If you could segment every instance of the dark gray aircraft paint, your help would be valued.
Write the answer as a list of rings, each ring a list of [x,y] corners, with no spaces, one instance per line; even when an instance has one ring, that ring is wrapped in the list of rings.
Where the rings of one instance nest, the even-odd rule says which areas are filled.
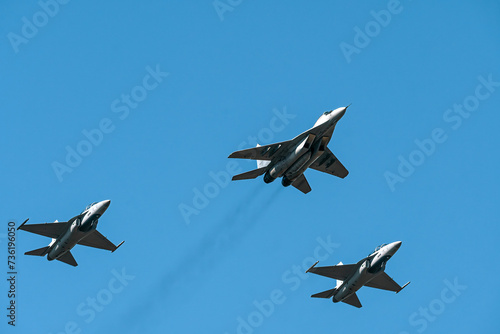
[[[232,180],[254,179],[264,173],[264,182],[268,183],[273,182],[277,177],[282,177],[282,185],[286,187],[291,185],[305,193],[311,192],[311,188],[303,173],[310,168],[342,178],[344,178],[348,175],[348,171],[336,157],[328,148],[327,145],[330,141],[337,122],[342,118],[348,107],[342,107],[334,110],[328,111],[322,114],[311,129],[304,132],[291,140],[263,146],[258,145],[254,148],[233,152],[228,158],[236,158],[257,160],[257,169],[234,176]]]
[[[332,298],[333,303],[343,302],[359,308],[362,306],[356,294],[357,290],[364,286],[396,292],[397,293],[409,284],[409,282],[402,287],[397,284],[392,278],[385,273],[385,267],[387,262],[396,252],[402,244],[401,240],[393,243],[380,245],[369,256],[354,264],[343,265],[341,261],[337,266],[316,267],[317,262],[305,272],[309,272],[338,280],[335,288],[318,293],[311,296],[317,298]]]
[[[52,242],[47,246],[31,251],[25,253],[25,255],[47,256],[48,261],[58,260],[76,267],[78,265],[70,251],[76,244],[108,250],[113,252],[123,244],[123,240],[117,247],[96,230],[99,218],[101,217],[110,205],[110,200],[97,202],[88,205],[82,213],[72,218],[66,222],[61,222],[55,221],[54,223],[34,224],[26,225],[27,220],[17,228],[33,233],[38,234],[52,238]]]

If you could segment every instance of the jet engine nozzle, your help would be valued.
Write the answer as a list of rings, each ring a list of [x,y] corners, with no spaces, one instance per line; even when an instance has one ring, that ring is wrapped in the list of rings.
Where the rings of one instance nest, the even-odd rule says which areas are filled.
[[[293,183],[292,180],[289,179],[285,176],[283,176],[282,180],[282,184],[284,187],[288,187],[289,186]]]
[[[264,181],[265,183],[269,183],[273,182],[276,178],[271,176],[269,172],[269,171],[265,173],[264,177]]]

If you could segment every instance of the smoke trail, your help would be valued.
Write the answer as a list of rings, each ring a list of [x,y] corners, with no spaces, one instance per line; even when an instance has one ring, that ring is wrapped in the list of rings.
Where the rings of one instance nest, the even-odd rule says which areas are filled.
[[[283,188],[278,186],[275,191],[264,198],[261,195],[263,188],[261,184],[257,185],[241,200],[239,204],[223,217],[220,224],[202,238],[198,245],[182,258],[175,267],[168,270],[158,283],[156,287],[152,288],[149,294],[146,298],[147,302],[137,303],[137,307],[130,310],[129,315],[124,319],[130,319],[125,329],[130,330],[131,326],[139,327],[141,325],[134,319],[141,319],[141,322],[145,321],[145,317],[157,308],[165,309],[169,306],[165,304],[171,291],[175,289],[180,284],[184,285],[193,278],[205,274],[216,265],[219,260],[232,251],[256,224],[259,220],[274,203]]]

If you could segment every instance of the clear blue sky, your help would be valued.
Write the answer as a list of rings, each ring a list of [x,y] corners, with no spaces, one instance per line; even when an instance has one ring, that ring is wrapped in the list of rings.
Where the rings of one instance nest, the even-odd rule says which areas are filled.
[[[115,254],[78,245],[73,251],[79,267],[21,254],[48,244],[50,239],[20,231],[17,236],[18,268],[17,329],[6,325],[7,283],[1,283],[2,333],[298,333],[366,332],[391,333],[496,333],[499,298],[497,252],[499,225],[498,130],[500,103],[500,5],[495,1],[430,2],[420,1],[343,3],[326,1],[270,2],[226,0],[187,2],[160,1],[87,3],[73,0],[59,6],[4,1],[0,36],[2,131],[0,178],[2,192],[0,250],[5,258],[7,221],[51,222],[69,220],[91,202],[110,199],[112,204],[99,222],[99,230],[113,242],[127,241]],[[255,162],[227,160],[230,152],[255,145],[287,140],[312,126],[322,112],[351,103],[351,107],[338,125],[329,146],[351,173],[344,180],[314,171],[305,172],[313,190],[307,196],[278,182],[267,185],[260,179],[227,183],[227,174],[256,168]],[[334,287],[334,280],[301,273],[320,256],[320,265],[357,262],[379,244],[401,240],[404,245],[388,263],[387,272],[400,284],[413,281],[400,295],[364,287],[358,294],[364,308],[314,299],[309,295]],[[206,200],[195,194],[208,192]],[[93,133],[93,144],[85,136]]]

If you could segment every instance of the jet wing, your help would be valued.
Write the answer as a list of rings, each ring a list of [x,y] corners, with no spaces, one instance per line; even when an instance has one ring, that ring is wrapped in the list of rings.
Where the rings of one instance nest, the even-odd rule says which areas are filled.
[[[105,237],[99,232],[95,230],[78,242],[79,245],[83,245],[85,246],[97,248],[111,251],[115,251],[118,247],[116,246]]]
[[[236,158],[242,159],[261,160],[268,161],[272,160],[275,155],[279,152],[287,149],[289,145],[293,140],[288,140],[290,141],[286,141],[272,144],[263,146],[258,146],[253,148],[237,151],[230,154],[228,158]]]
[[[326,148],[324,152],[310,167],[310,168],[342,178],[344,178],[348,175],[348,171],[330,150],[329,148]]]
[[[45,223],[39,224],[21,225],[18,229],[24,230],[33,233],[56,239],[66,231],[68,227],[68,222],[58,222],[56,223]]]
[[[358,266],[357,264],[350,264],[346,265],[327,266],[323,267],[312,267],[306,272],[310,272],[319,275],[335,279],[344,281],[355,271]]]
[[[400,285],[395,282],[391,277],[384,272],[381,273],[364,285],[364,286],[380,289],[396,292],[398,292],[402,289]]]

